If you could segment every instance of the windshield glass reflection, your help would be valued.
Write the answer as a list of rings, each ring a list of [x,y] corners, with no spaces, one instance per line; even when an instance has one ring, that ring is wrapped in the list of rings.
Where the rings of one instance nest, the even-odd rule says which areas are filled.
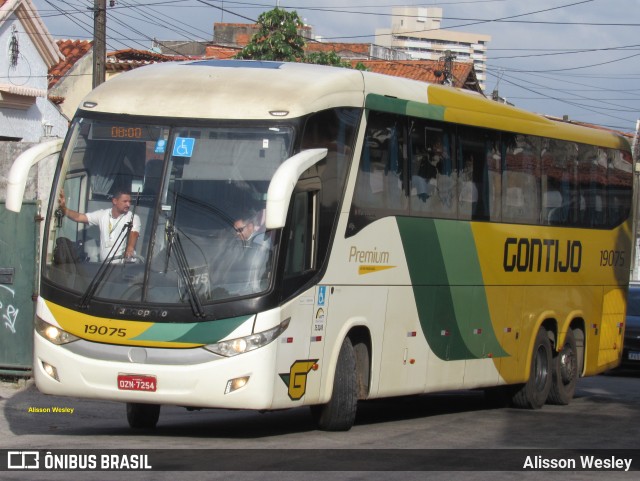
[[[293,130],[286,126],[245,126],[172,129],[168,126],[135,124],[127,125],[111,122],[82,119],[73,123],[64,184],[48,237],[45,277],[68,289],[82,293],[82,304],[89,304],[93,298],[114,300],[189,304],[196,315],[202,315],[202,306],[208,303],[263,292],[270,287],[272,259],[277,240],[264,226],[266,194],[272,174],[289,155]]]

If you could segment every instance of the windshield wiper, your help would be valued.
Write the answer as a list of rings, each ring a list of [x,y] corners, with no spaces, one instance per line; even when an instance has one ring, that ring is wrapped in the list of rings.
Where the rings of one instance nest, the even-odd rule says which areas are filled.
[[[131,230],[133,223],[133,215],[131,221],[124,224],[116,240],[103,261],[95,275],[89,284],[80,301],[79,306],[80,309],[86,309],[90,301],[93,297],[105,277],[109,267],[115,258],[122,258],[122,256],[113,256],[112,254],[119,251],[118,250],[128,236],[124,234],[127,233]]]
[[[174,226],[168,223],[166,228],[167,240],[167,265],[173,249],[175,252],[175,258],[178,268],[179,275],[185,284],[190,304],[194,315],[201,317],[206,317],[200,299],[192,281],[188,261],[177,230]]]

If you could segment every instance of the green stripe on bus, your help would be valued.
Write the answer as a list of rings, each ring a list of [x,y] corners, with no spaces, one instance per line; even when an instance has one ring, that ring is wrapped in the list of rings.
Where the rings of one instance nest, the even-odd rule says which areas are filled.
[[[441,359],[450,360],[475,359],[489,357],[500,357],[508,355],[500,346],[493,329],[470,223],[398,216],[397,221],[405,253],[413,288],[415,300],[423,332],[433,352]]]
[[[211,344],[217,342],[226,337],[243,323],[253,316],[240,316],[238,317],[206,322],[180,324],[174,323],[156,323],[138,336],[134,338],[134,340],[201,344],[202,345]]]
[[[410,101],[374,94],[368,94],[366,98],[365,107],[371,110],[407,115],[414,117],[431,119],[436,120],[444,120],[444,114],[445,108],[438,105],[431,105],[426,103],[426,90],[425,93],[425,103]]]

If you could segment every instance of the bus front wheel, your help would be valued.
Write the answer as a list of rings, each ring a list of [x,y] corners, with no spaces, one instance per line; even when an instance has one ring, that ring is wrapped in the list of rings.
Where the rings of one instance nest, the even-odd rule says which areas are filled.
[[[550,404],[565,405],[569,404],[573,397],[575,392],[578,376],[578,363],[575,336],[570,328],[565,337],[564,343],[561,350],[554,355],[552,367],[552,383],[550,392],[547,400]]]
[[[532,355],[530,375],[528,381],[517,390],[512,398],[512,403],[515,407],[527,409],[539,409],[545,404],[551,388],[552,380],[552,351],[550,342],[545,329],[541,327],[538,332],[535,341]]]
[[[159,419],[160,409],[160,405],[153,404],[131,403],[126,403],[127,420],[131,428],[140,429],[154,429]]]
[[[355,350],[349,338],[345,338],[342,344],[338,358],[333,385],[333,390],[331,398],[327,404],[311,406],[311,411],[320,429],[327,431],[348,431],[353,425],[355,420],[358,396],[358,382]]]

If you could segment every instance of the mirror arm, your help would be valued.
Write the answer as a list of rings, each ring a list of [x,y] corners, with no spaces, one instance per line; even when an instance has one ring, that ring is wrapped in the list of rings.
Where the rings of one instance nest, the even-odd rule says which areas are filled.
[[[328,152],[327,148],[319,148],[305,150],[285,160],[277,169],[269,185],[266,203],[266,229],[272,229],[283,228],[285,224],[291,196],[301,174],[308,169],[326,157]]]

